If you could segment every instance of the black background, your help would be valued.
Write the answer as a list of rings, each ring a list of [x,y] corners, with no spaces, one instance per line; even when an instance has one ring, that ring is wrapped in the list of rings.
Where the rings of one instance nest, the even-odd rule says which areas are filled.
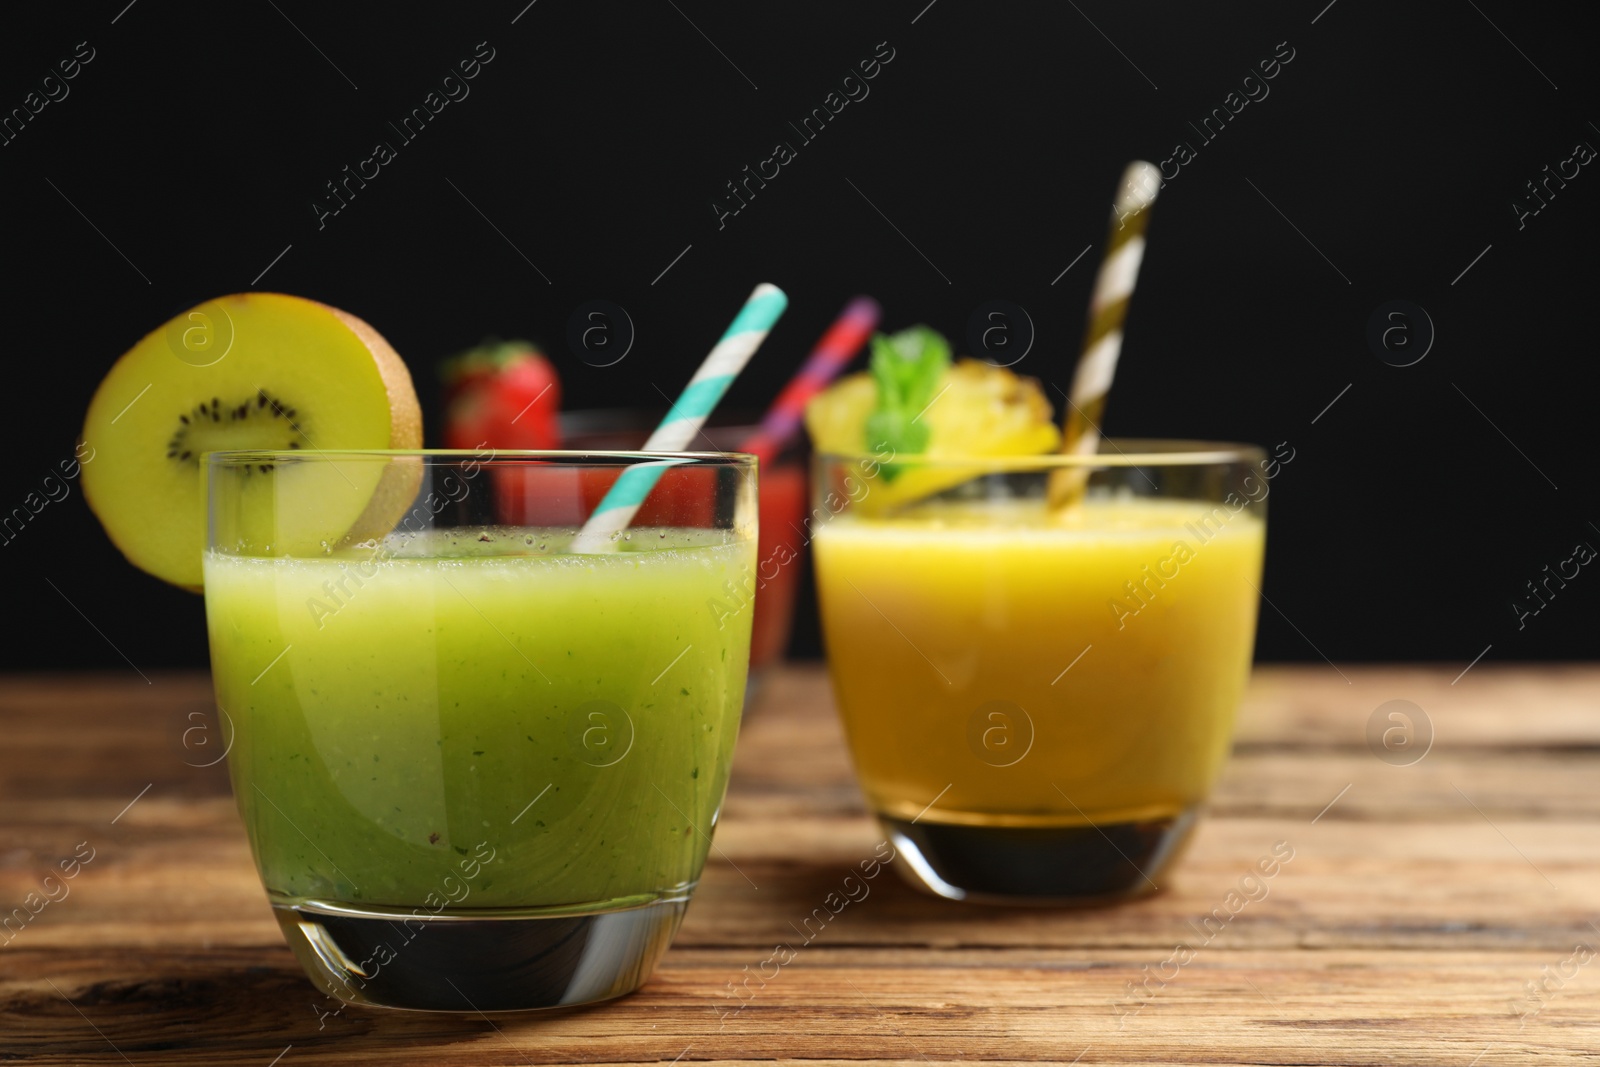
[[[93,387],[119,353],[170,316],[215,295],[258,287],[312,296],[366,317],[407,357],[436,429],[435,359],[493,333],[542,340],[561,370],[568,407],[663,406],[657,388],[675,394],[755,281],[781,284],[792,307],[726,403],[760,409],[849,296],[876,295],[891,329],[922,320],[959,339],[979,304],[1000,297],[1028,309],[1038,338],[1018,370],[1067,387],[1115,182],[1127,159],[1169,160],[1179,140],[1198,150],[1160,195],[1107,425],[1112,433],[1289,443],[1297,457],[1275,482],[1259,654],[1263,659],[1444,660],[1592,658],[1600,577],[1586,569],[1520,631],[1511,600],[1583,540],[1600,547],[1593,432],[1595,234],[1600,168],[1590,164],[1520,229],[1511,202],[1581,141],[1600,146],[1592,41],[1567,10],[1486,1],[1394,5],[1352,0],[1157,6],[1108,3],[715,3],[708,0],[339,6],[288,0],[230,5],[114,0],[9,16],[0,51],[0,109],[19,107],[38,81],[86,40],[95,57],[0,153],[4,214],[7,448],[0,470],[0,510],[18,506],[71,450]],[[125,565],[73,489],[1,545],[10,668],[157,668],[205,662],[202,603]],[[486,40],[495,58],[343,211],[319,228],[311,203],[449,72]],[[597,297],[626,307],[638,331],[631,354],[609,369],[579,363],[563,340],[574,307]],[[1394,298],[1424,306],[1438,332],[1427,358],[1403,369],[1382,363],[1365,341],[1369,315]],[[789,128],[885,41],[895,56],[813,143],[802,145]],[[784,139],[799,157],[720,230],[711,200]],[[1211,143],[1191,129],[1263,60],[1292,49],[1294,57]],[[797,653],[818,651],[809,607],[796,634]]]

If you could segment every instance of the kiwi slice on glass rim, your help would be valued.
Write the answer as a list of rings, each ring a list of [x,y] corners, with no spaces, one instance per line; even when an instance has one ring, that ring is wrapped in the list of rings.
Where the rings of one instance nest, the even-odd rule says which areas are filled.
[[[81,472],[85,498],[117,547],[136,566],[173,585],[200,590],[206,523],[201,456],[215,450],[277,450],[410,449],[422,445],[420,407],[406,365],[378,332],[354,315],[311,300],[277,293],[248,293],[221,297],[192,308],[150,333],[118,360],[93,394],[81,437],[96,457]],[[384,534],[413,500],[421,470],[415,465],[333,461],[252,465],[241,507],[259,513],[251,551],[296,552],[306,545]]]

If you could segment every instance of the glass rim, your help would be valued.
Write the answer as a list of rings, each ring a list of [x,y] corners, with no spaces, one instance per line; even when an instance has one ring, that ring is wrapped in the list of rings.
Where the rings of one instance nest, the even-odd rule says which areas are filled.
[[[201,455],[208,467],[253,466],[264,463],[350,460],[435,459],[487,465],[509,461],[554,460],[574,467],[590,463],[596,466],[617,467],[672,460],[685,467],[715,466],[742,469],[755,467],[758,458],[751,453],[693,451],[489,449],[487,456],[481,450],[424,448],[414,449],[230,449],[209,451]]]
[[[873,462],[900,466],[982,468],[998,471],[1027,471],[1082,468],[1161,466],[1175,467],[1260,463],[1268,457],[1264,447],[1249,444],[1182,439],[1136,438],[1100,438],[1100,447],[1111,449],[1092,454],[1056,453],[999,455],[967,454],[929,456],[923,453],[893,454],[887,458],[875,453],[818,452],[817,461],[827,464]]]

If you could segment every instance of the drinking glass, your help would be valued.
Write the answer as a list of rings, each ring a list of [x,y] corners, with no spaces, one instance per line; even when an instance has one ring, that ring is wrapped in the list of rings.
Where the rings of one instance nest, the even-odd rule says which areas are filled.
[[[768,669],[781,662],[790,638],[805,548],[809,538],[807,518],[807,472],[803,448],[798,440],[771,463],[763,463],[759,472],[759,527],[751,645],[749,691],[753,697]],[[621,408],[564,412],[561,418],[562,444],[568,449],[634,449],[642,446],[662,414]],[[704,446],[720,450],[734,450],[758,428],[735,412],[725,422],[716,417],[700,432]],[[648,505],[652,508],[667,506],[665,500]]]
[[[724,794],[746,681],[751,611],[708,606],[748,583],[755,564],[756,492],[752,457],[716,454],[224,451],[209,455],[205,598],[216,699],[235,729],[228,760],[236,799],[270,903],[288,942],[311,979],[327,993],[358,1004],[452,1011],[495,1011],[587,1003],[627,993],[643,983],[674,935],[700,876]],[[573,554],[567,545],[599,501],[589,492],[639,464],[666,464],[656,491],[693,503],[696,520],[628,527],[595,553]]]
[[[949,899],[1081,902],[1136,895],[1162,886],[1222,765],[1253,652],[1268,484],[1281,465],[1253,447],[1195,442],[1106,440],[1099,454],[952,458],[818,456],[816,508],[832,516],[814,540],[822,621],[834,691],[859,777],[870,805],[906,861],[898,866],[916,886]],[[1080,494],[1075,505],[1051,507],[1050,482]]]

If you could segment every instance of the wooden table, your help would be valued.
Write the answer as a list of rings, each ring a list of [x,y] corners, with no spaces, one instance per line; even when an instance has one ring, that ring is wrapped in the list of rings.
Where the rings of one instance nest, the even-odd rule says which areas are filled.
[[[1600,1060],[1600,853],[1600,667],[1498,668],[1480,663],[1456,683],[1454,668],[1261,668],[1251,688],[1234,756],[1172,891],[1112,910],[1009,910],[951,904],[918,895],[887,874],[835,918],[738,1012],[727,986],[758,966],[881,839],[854,785],[822,672],[803,667],[775,676],[740,740],[734,781],[705,878],[671,953],[641,993],[598,1009],[493,1018],[330,1008],[303,978],[268,914],[221,766],[193,767],[218,753],[204,676],[10,678],[0,683],[0,908],[16,908],[60,859],[94,852],[0,951],[0,1061],[48,1064],[322,1064],[339,1063],[514,1064],[793,1060],[1291,1064],[1567,1064]],[[1370,714],[1392,698],[1415,702],[1438,734],[1422,761],[1398,767],[1376,758],[1364,738]],[[1182,966],[1167,961],[1279,840],[1294,858]]]

